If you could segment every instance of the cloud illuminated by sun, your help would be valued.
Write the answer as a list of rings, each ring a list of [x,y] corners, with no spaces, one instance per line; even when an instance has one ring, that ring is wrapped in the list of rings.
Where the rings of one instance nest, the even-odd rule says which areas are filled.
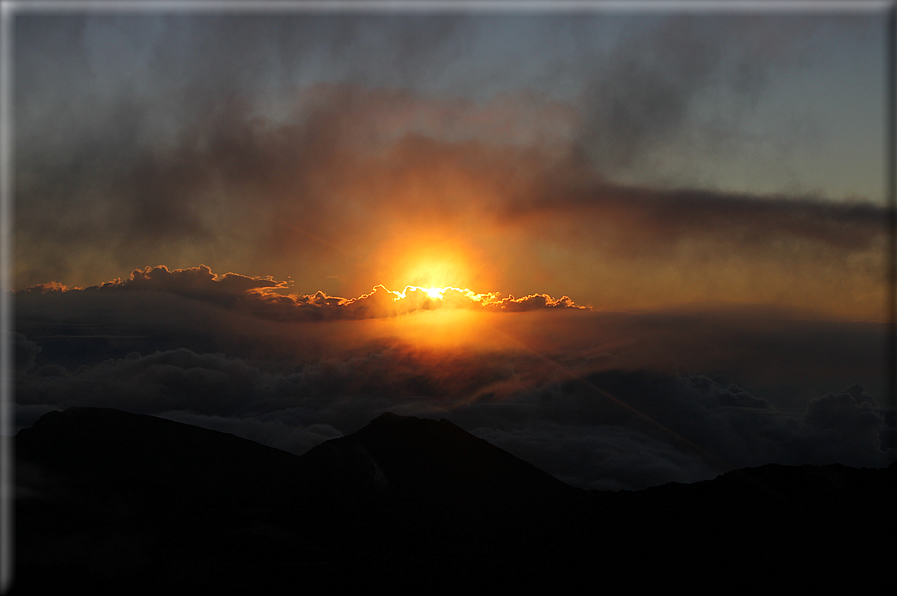
[[[184,269],[169,269],[163,265],[133,270],[129,279],[117,279],[83,290],[56,283],[39,284],[20,292],[34,294],[79,292],[89,290],[93,292],[156,291],[183,295],[237,308],[242,308],[260,316],[282,320],[311,320],[366,319],[398,316],[419,312],[462,310],[485,312],[518,312],[546,309],[589,309],[575,304],[566,294],[556,299],[547,294],[532,294],[517,298],[512,295],[503,296],[497,292],[477,292],[468,288],[407,285],[401,291],[391,290],[381,283],[369,292],[353,298],[332,296],[320,291],[310,294],[290,294],[291,283],[277,281],[269,277],[250,277],[232,273],[216,274],[206,265]]]
[[[439,300],[445,302],[447,292],[450,299],[461,298],[467,301],[471,301],[475,303],[487,304],[497,300],[498,293],[477,293],[467,288],[463,289],[451,286],[441,287],[426,287],[414,286],[408,285],[401,291],[389,291],[395,295],[394,301],[398,302],[413,297],[413,293],[420,292],[432,300]]]
[[[371,292],[355,298],[347,299],[337,299],[325,296],[319,298],[293,296],[305,304],[322,304],[326,301],[338,300],[334,305],[344,309],[354,318],[362,318],[400,315],[418,311],[425,311],[449,309],[469,309],[496,312],[517,312],[548,308],[568,308],[581,309],[586,307],[577,306],[567,295],[557,299],[545,294],[533,294],[517,298],[512,295],[502,296],[497,292],[478,293],[467,288],[406,286],[400,291],[390,290],[382,284],[373,288]]]

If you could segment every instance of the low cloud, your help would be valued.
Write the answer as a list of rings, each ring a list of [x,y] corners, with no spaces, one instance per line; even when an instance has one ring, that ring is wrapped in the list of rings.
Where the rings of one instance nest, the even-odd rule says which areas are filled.
[[[302,306],[285,285],[265,278],[214,276],[206,267],[187,271],[139,270],[131,279],[81,290],[47,289],[18,293],[16,352],[16,426],[27,426],[46,411],[74,406],[112,407],[202,425],[299,453],[326,439],[356,431],[384,411],[450,420],[572,484],[589,488],[632,489],[673,481],[689,482],[713,477],[726,470],[775,462],[790,464],[839,462],[860,466],[886,466],[896,453],[884,440],[895,431],[883,416],[876,345],[883,345],[883,325],[788,320],[755,313],[629,315],[549,306],[549,298],[533,300],[540,308],[522,312],[482,311],[472,320],[440,319],[440,313],[424,309],[392,317],[284,320],[255,314],[263,296],[284,298],[283,309],[325,312],[367,304],[368,296],[346,303],[318,293]],[[432,343],[456,332],[461,323],[468,327],[455,343]],[[372,293],[390,301],[394,295],[384,288]]]
[[[189,268],[171,270],[162,264],[133,270],[129,278],[124,280],[120,278],[85,288],[75,287],[70,288],[58,282],[43,283],[28,287],[23,292],[36,293],[82,291],[124,291],[169,292],[186,296],[216,300],[226,296],[240,296],[251,290],[266,288],[281,289],[289,287],[288,282],[276,282],[270,277],[249,277],[234,273],[216,274],[206,265]]]
[[[576,486],[601,489],[637,489],[672,481],[693,482],[736,468],[774,463],[796,464],[838,462],[856,466],[882,467],[894,459],[895,451],[884,447],[878,437],[887,430],[881,406],[859,386],[811,400],[803,414],[777,407],[735,385],[724,386],[706,377],[686,377],[660,373],[611,370],[560,383],[544,373],[531,374],[505,392],[494,390],[516,374],[508,363],[538,365],[520,353],[486,361],[464,360],[434,362],[420,354],[392,347],[347,359],[329,359],[306,363],[279,372],[219,354],[197,354],[185,349],[142,355],[134,354],[70,372],[59,366],[52,376],[36,372],[18,377],[17,402],[22,425],[49,409],[61,409],[75,405],[109,407],[155,415],[231,433],[299,454],[327,439],[353,432],[384,411],[428,417],[447,417],[473,433]],[[470,399],[482,386],[494,389]],[[457,383],[447,382],[453,375],[466,377]]]
[[[31,368],[35,365],[35,360],[41,349],[36,342],[28,340],[25,335],[19,333],[15,333],[14,345],[15,353],[15,366],[17,373],[24,372]]]
[[[256,316],[291,321],[318,320],[359,319],[401,315],[419,311],[428,311],[446,308],[458,308],[494,312],[523,312],[541,309],[587,309],[576,305],[568,295],[556,299],[546,294],[534,294],[518,298],[511,296],[502,298],[496,293],[476,293],[468,289],[406,287],[401,291],[393,291],[380,284],[370,292],[355,298],[345,298],[330,296],[320,291],[310,295],[288,294],[291,282],[277,281],[270,277],[251,277],[234,273],[216,274],[206,265],[183,269],[170,270],[163,265],[134,270],[127,280],[117,279],[87,288],[70,288],[57,282],[34,285],[19,292],[22,297],[42,294],[142,292],[147,293],[170,293],[240,310]]]
[[[789,465],[839,463],[856,466],[883,467],[892,461],[897,453],[880,441],[880,433],[894,430],[885,423],[884,409],[867,395],[860,405],[846,393],[813,399],[804,413],[771,406],[767,401],[732,385],[725,389],[707,377],[682,377],[657,373],[610,371],[590,376],[581,381],[547,385],[522,393],[498,407],[485,401],[455,414],[470,426],[475,434],[576,485],[596,489],[638,489],[667,482],[692,482],[710,478],[733,469],[776,463]],[[740,395],[741,404],[733,404],[732,395]]]

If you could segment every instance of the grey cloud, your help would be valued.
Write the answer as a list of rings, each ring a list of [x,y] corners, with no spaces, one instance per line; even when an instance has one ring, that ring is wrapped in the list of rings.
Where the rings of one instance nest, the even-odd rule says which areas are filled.
[[[165,352],[157,352],[145,357],[135,353],[121,359],[105,361],[94,366],[72,372],[59,368],[54,375],[39,375],[19,378],[16,393],[17,404],[38,404],[45,400],[63,408],[76,405],[103,407],[116,407],[130,411],[157,414],[174,406],[182,409],[212,413],[229,412],[245,400],[252,400],[256,391],[263,390],[264,384],[259,372],[241,361],[213,354],[200,354],[184,349]]]
[[[666,442],[633,430],[609,425],[592,425],[560,424],[553,422],[535,422],[526,427],[506,430],[482,427],[471,430],[474,434],[532,463],[574,486],[594,490],[634,490],[671,482],[691,482],[714,477],[717,469],[691,454],[682,452]]]
[[[426,125],[440,112],[457,108],[430,106],[400,90],[369,90],[350,85],[317,85],[290,101],[288,122],[268,123],[254,115],[249,102],[238,97],[223,98],[216,106],[190,119],[164,147],[137,145],[132,149],[115,146],[115,137],[105,137],[106,145],[82,145],[70,153],[78,160],[69,166],[47,163],[21,154],[17,179],[17,241],[23,249],[20,267],[38,267],[37,260],[63,275],[78,264],[72,260],[96,249],[125,266],[135,260],[179,261],[185,251],[234,259],[235,251],[268,270],[268,262],[292,257],[300,242],[304,258],[340,251],[340,239],[367,228],[366,214],[396,197],[371,196],[366,206],[331,200],[334,195],[347,192],[344,187],[370,178],[371,154],[382,144],[391,142],[399,119],[399,133],[408,133],[406,127]],[[423,106],[422,122],[402,122]],[[28,285],[47,281],[33,275],[23,281]],[[47,237],[57,243],[55,253],[46,243]],[[357,248],[350,244],[341,250],[350,253]],[[406,164],[399,169],[405,173],[415,164]],[[385,183],[375,176],[375,188]],[[451,145],[446,150],[450,156],[455,150]],[[121,119],[130,123],[128,112]]]
[[[609,241],[624,250],[656,250],[660,247],[668,247],[680,241],[693,239],[711,241],[743,251],[781,243],[807,241],[842,251],[858,251],[879,248],[887,233],[885,208],[866,202],[835,203],[812,197],[764,197],[732,193],[686,189],[666,190],[622,186],[596,181],[564,188],[555,188],[532,196],[530,200],[508,205],[506,214],[513,218],[564,213],[580,215],[579,222],[605,221],[613,223],[602,228]]]
[[[872,397],[866,394],[862,385],[855,384],[843,392],[835,394],[830,393],[810,401],[805,414],[805,427],[802,435],[797,441],[799,448],[812,450],[808,457],[812,463],[834,460],[853,466],[878,466],[878,459],[874,457],[875,450],[886,446],[883,435],[887,434],[884,412]],[[813,447],[805,446],[809,441]]]
[[[583,133],[579,140],[585,150],[593,154],[600,169],[609,170],[629,165],[638,153],[662,140],[685,121],[691,98],[706,83],[718,60],[718,47],[690,33],[689,29],[697,25],[687,18],[679,18],[632,40],[626,46],[615,49],[618,56],[610,59],[610,66],[592,78],[585,92]]]
[[[576,146],[592,160],[598,170],[610,174],[635,166],[643,166],[651,151],[687,129],[692,135],[705,133],[711,146],[732,152],[733,148],[719,141],[738,135],[745,116],[749,115],[763,91],[772,69],[799,69],[809,51],[808,39],[831,24],[831,17],[821,15],[786,18],[757,15],[700,15],[672,14],[665,18],[644,20],[654,25],[637,27],[618,45],[608,51],[603,62],[593,65],[583,92],[581,107],[583,120]],[[717,119],[714,125],[723,129],[702,132],[705,125],[692,112],[697,101],[707,92],[724,96],[733,90],[740,101],[726,105],[726,119]]]
[[[725,388],[708,377],[684,377],[646,372],[627,372],[611,370],[574,381],[526,388],[500,402],[481,402],[452,413],[464,423],[476,429],[475,433],[561,477],[576,476],[575,485],[592,488],[637,489],[664,482],[695,482],[736,468],[776,463],[790,464],[839,462],[857,466],[882,467],[894,459],[895,452],[880,440],[884,414],[867,394],[859,404],[849,392],[812,399],[803,415],[772,406],[767,400],[753,396],[733,384]]]
[[[317,440],[352,432],[383,411],[447,418],[577,486],[609,489],[638,488],[671,481],[688,482],[705,479],[734,468],[775,462],[792,464],[840,461],[852,465],[883,466],[893,459],[893,449],[886,451],[878,438],[884,426],[881,408],[859,387],[811,400],[804,414],[787,411],[732,384],[724,385],[708,377],[686,377],[654,372],[607,370],[575,380],[557,381],[536,356],[510,352],[487,358],[460,355],[436,357],[394,344],[353,348],[341,357],[263,365],[220,354],[200,354],[183,348],[144,356],[137,353],[73,371],[51,364],[17,377],[17,406],[23,424],[37,412],[77,405],[105,406],[158,415],[233,433],[300,454]],[[515,375],[513,368],[527,370],[527,375],[498,393],[495,389]],[[51,376],[40,372],[47,366],[54,366]]]
[[[769,408],[769,402],[762,398],[755,397],[734,385],[730,385],[724,392],[718,394],[717,398],[722,405],[753,408]]]
[[[15,353],[15,368],[18,374],[26,371],[34,366],[36,358],[41,349],[36,342],[28,340],[25,335],[19,333],[15,333],[14,345]]]

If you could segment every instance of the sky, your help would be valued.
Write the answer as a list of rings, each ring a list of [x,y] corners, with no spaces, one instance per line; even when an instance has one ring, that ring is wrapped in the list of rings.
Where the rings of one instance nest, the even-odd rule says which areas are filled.
[[[617,489],[702,480],[733,468],[775,462],[884,466],[896,457],[885,418],[886,245],[886,12],[881,4],[847,10],[687,10],[672,2],[669,9],[495,10],[386,10],[154,11],[18,10],[13,25],[14,62],[16,427],[28,426],[45,411],[76,405],[102,405],[171,418],[233,433],[297,453],[355,430],[383,411],[445,418],[579,487]]]

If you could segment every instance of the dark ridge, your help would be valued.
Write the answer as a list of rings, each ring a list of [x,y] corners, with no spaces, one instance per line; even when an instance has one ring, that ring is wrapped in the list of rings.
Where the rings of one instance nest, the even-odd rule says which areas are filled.
[[[100,594],[214,592],[284,593],[300,587],[314,591],[368,590],[374,585],[400,589],[455,592],[467,589],[572,591],[599,581],[614,591],[657,592],[675,587],[690,591],[892,594],[897,469],[857,469],[839,465],[795,467],[772,465],[726,473],[714,480],[689,485],[672,484],[636,492],[595,492],[576,490],[445,420],[431,420],[384,414],[356,433],[326,442],[300,457],[226,434],[153,417],[105,409],[75,408],[47,414],[16,437],[16,573],[14,594],[43,594],[80,588]]]
[[[430,420],[384,413],[361,430],[348,436],[328,441],[311,450],[302,458],[315,466],[320,478],[332,477],[337,469],[343,472],[338,475],[343,482],[351,478],[357,483],[359,491],[390,496],[405,501],[435,503],[445,505],[474,502],[480,507],[500,506],[504,508],[567,496],[577,491],[554,477],[479,438],[475,437],[447,420]]]
[[[65,475],[74,489],[93,490],[112,485],[119,491],[134,493],[152,492],[168,498],[219,500],[226,496],[250,499],[263,494],[277,495],[297,488],[295,473],[298,468],[298,458],[291,454],[228,434],[151,416],[130,413],[108,408],[76,407],[44,414],[31,428],[19,431],[15,442],[17,459]],[[241,492],[228,495],[227,488],[237,484],[243,487]]]

